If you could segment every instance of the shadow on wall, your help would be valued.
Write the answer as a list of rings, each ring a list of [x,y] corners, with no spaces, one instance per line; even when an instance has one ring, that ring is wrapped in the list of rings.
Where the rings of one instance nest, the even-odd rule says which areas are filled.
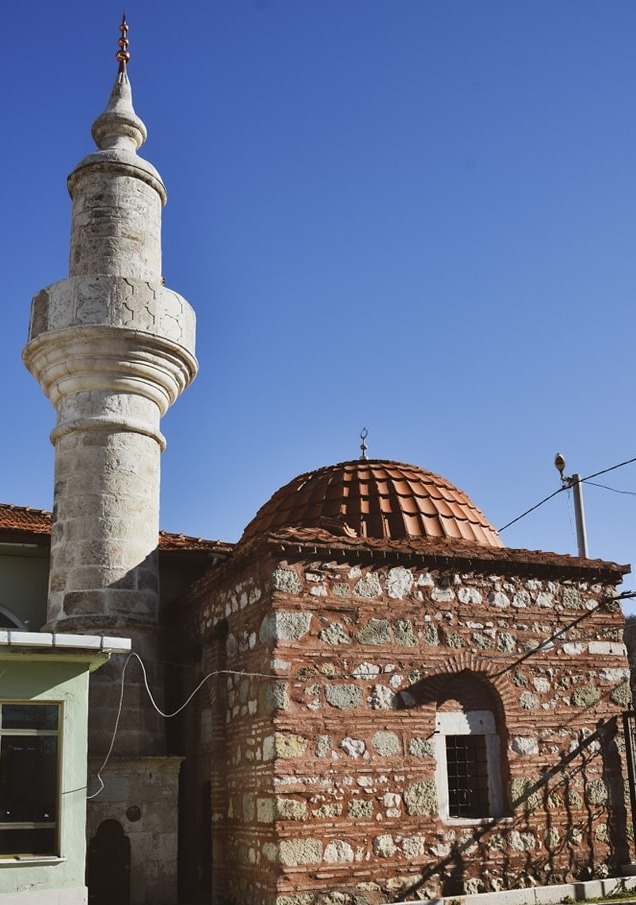
[[[586,736],[579,732],[579,742],[552,766],[543,769],[538,779],[521,778],[509,781],[506,761],[507,735],[500,697],[485,677],[465,669],[454,676],[434,676],[414,684],[401,695],[400,708],[427,707],[437,712],[459,708],[466,712],[473,708],[493,708],[503,753],[500,768],[505,792],[501,811],[490,814],[486,822],[462,828],[471,835],[458,839],[447,856],[433,863],[427,860],[418,881],[402,891],[398,898],[402,901],[423,894],[431,880],[439,885],[442,896],[449,896],[500,888],[516,888],[528,885],[529,879],[545,884],[586,880],[599,875],[599,864],[616,869],[630,860],[627,838],[627,814],[621,759],[617,742],[617,717],[601,721]],[[460,815],[451,810],[448,828],[452,829],[452,818]],[[466,885],[471,879],[477,884],[474,890]],[[436,746],[441,742],[436,731]]]

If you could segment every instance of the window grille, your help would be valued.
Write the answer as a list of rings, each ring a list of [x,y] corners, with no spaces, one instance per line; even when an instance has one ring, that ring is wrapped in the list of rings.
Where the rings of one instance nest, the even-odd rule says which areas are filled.
[[[446,761],[448,788],[448,812],[450,817],[461,818],[481,818],[490,815],[488,759],[485,735],[447,735],[446,740]]]

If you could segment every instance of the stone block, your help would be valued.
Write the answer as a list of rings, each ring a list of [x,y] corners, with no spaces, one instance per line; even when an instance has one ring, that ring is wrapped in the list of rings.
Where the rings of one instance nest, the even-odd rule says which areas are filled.
[[[359,707],[362,703],[362,691],[357,685],[341,685],[339,684],[327,686],[325,694],[327,702],[333,707],[344,710]]]
[[[397,847],[392,836],[389,834],[381,834],[373,839],[372,847],[375,855],[382,858],[391,858],[397,853]]]
[[[302,581],[293,569],[279,567],[275,569],[272,575],[272,584],[275,589],[284,593],[293,594],[300,594],[303,587]]]
[[[407,811],[410,816],[429,816],[436,815],[438,811],[438,805],[436,783],[432,780],[421,780],[410,784],[406,789],[403,796]]]
[[[332,748],[332,743],[330,735],[320,735],[316,738],[315,747],[315,755],[318,757],[327,757],[331,754]]]
[[[394,756],[400,754],[402,750],[401,742],[397,734],[391,731],[379,730],[372,737],[372,742],[377,752],[381,756]]]
[[[389,621],[385,619],[381,619],[371,618],[358,632],[356,636],[359,643],[363,644],[379,646],[388,644],[391,638]]]
[[[514,736],[511,743],[512,750],[521,755],[531,755],[536,754],[540,751],[537,737],[532,737]]]
[[[574,690],[571,697],[571,701],[574,706],[584,708],[588,708],[597,704],[600,700],[601,695],[599,689],[592,685],[578,687]]]
[[[409,753],[415,757],[421,758],[434,756],[434,745],[431,739],[419,737],[413,737],[409,743]]]
[[[324,851],[323,860],[328,863],[345,863],[354,861],[354,852],[352,846],[347,842],[343,840],[333,840],[327,844]]]
[[[305,801],[297,799],[280,797],[275,799],[276,813],[277,818],[288,820],[305,820],[307,816],[307,805]]]
[[[334,646],[351,643],[351,639],[341,624],[336,622],[331,624],[320,631],[318,636],[321,641]]]
[[[275,753],[278,758],[288,759],[302,756],[307,750],[309,739],[304,736],[292,733],[275,732]]]
[[[348,803],[348,815],[350,819],[370,819],[373,814],[374,806],[372,801],[368,799],[351,799]]]
[[[610,699],[616,704],[623,709],[626,710],[630,708],[632,704],[632,696],[631,689],[628,683],[624,683],[615,687],[610,693]]]
[[[401,566],[397,566],[389,570],[387,578],[387,588],[388,596],[394,599],[403,599],[408,596],[412,588],[414,579],[411,571]]]
[[[394,709],[396,705],[396,696],[392,689],[383,685],[378,684],[373,686],[371,694],[369,698],[369,703],[372,709],[377,710],[387,710]]]
[[[266,643],[272,641],[296,641],[306,635],[310,627],[311,617],[310,613],[277,611],[265,617],[261,624],[259,635],[262,642]]]
[[[370,573],[365,576],[361,577],[356,583],[354,587],[354,593],[358,596],[369,599],[372,599],[378,597],[382,594],[382,588],[378,576],[374,573]]]
[[[414,630],[412,622],[408,619],[399,619],[394,622],[393,627],[395,642],[398,644],[409,647],[417,646],[418,640]]]
[[[284,839],[280,841],[278,856],[281,864],[288,866],[292,866],[321,863],[323,852],[323,844],[320,840],[311,838],[302,838],[300,839]]]
[[[599,778],[586,783],[584,791],[585,801],[589,805],[597,807],[604,806],[607,802],[609,797],[609,793],[607,785],[603,779]]]
[[[350,757],[357,758],[363,755],[366,750],[366,746],[364,740],[356,739],[346,736],[341,742],[340,746]]]

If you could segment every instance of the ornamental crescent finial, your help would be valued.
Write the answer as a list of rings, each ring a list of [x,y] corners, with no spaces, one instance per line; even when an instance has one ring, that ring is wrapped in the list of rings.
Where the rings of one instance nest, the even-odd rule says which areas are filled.
[[[361,454],[360,459],[367,459],[367,450],[368,448],[366,442],[365,442],[368,435],[368,432],[365,426],[362,430],[360,434],[361,444],[360,443]]]

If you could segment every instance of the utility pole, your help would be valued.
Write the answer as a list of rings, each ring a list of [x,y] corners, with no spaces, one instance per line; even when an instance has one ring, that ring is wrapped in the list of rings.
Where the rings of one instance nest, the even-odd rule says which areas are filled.
[[[583,558],[588,558],[588,553],[586,527],[583,499],[582,483],[580,474],[576,473],[569,477],[564,475],[566,460],[560,452],[555,455],[554,464],[560,474],[563,487],[568,489],[572,489],[574,502],[577,537],[578,555]]]

